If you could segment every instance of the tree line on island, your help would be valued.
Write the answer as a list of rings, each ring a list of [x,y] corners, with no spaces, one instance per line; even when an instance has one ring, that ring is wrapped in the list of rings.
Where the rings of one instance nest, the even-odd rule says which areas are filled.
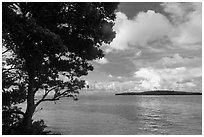
[[[115,33],[112,28],[114,24],[115,16],[115,11],[119,3],[83,2],[10,2],[2,2],[2,48],[3,46],[2,56],[2,134],[49,134],[45,129],[46,126],[43,120],[39,121],[34,121],[33,116],[37,108],[43,101],[56,101],[64,97],[75,97],[85,85],[85,81],[80,79],[81,76],[87,75],[89,71],[93,71],[94,68],[90,62],[92,60],[103,58],[104,54],[101,48],[103,43],[107,44],[111,42],[115,36]],[[17,105],[24,102],[26,103],[26,110],[24,113],[22,109]],[[36,99],[36,93],[41,92],[42,95],[40,99]],[[60,79],[61,75],[67,80]]]
[[[165,90],[155,90],[153,91],[136,92],[131,92],[117,93],[114,95],[202,95],[202,93],[196,92],[189,92],[179,91]]]

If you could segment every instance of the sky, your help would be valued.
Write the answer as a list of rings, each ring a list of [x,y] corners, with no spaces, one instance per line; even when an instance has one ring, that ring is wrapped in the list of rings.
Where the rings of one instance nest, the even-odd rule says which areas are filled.
[[[105,57],[99,60],[96,60],[92,62],[95,69],[86,76],[84,78],[91,88],[87,90],[91,93],[100,91],[105,93],[120,92],[126,92],[131,91],[138,92],[148,90],[162,89],[179,90],[191,92],[202,92],[202,3],[147,3],[149,2],[141,3],[136,2],[134,3],[120,3],[116,12],[116,19],[113,29],[116,33],[116,36],[110,44],[103,44],[102,48],[105,53]]]

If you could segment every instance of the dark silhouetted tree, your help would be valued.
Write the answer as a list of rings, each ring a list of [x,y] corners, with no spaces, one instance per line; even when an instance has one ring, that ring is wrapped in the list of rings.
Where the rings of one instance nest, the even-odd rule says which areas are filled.
[[[4,52],[6,59],[4,60],[2,73],[3,81],[3,112],[5,119],[3,117],[3,126],[10,127],[17,123],[18,134],[34,134],[32,130],[32,118],[37,106],[44,101],[53,101],[58,100],[63,97],[76,97],[75,94],[85,86],[85,81],[80,79],[81,76],[88,74],[88,71],[92,71],[93,67],[90,63],[91,60],[102,58],[104,54],[100,47],[101,47],[103,43],[110,43],[115,36],[115,34],[112,29],[113,25],[114,25],[115,13],[118,3],[79,3],[68,3],[64,2],[56,3],[8,3],[4,2],[2,5],[2,31]],[[27,100],[27,107],[25,112],[23,112],[14,105],[23,102]],[[43,96],[39,99],[35,101],[35,96],[37,92],[42,92]],[[14,117],[9,122],[10,116]],[[22,117],[20,122],[20,117]]]

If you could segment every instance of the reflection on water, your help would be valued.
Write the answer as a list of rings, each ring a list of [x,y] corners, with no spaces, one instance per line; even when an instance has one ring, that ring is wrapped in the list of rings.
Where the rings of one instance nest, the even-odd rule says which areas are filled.
[[[202,96],[81,96],[77,102],[70,100],[62,100],[55,104],[50,103],[46,102],[40,106],[45,108],[36,114],[34,118],[40,119],[40,118],[44,119],[50,130],[58,131],[64,134],[103,134],[101,135],[110,134],[175,134],[202,134]]]

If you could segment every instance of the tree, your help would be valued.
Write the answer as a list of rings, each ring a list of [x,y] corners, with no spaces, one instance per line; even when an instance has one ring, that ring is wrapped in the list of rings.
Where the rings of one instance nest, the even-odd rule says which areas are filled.
[[[7,108],[2,111],[6,113],[9,111],[18,114],[22,114],[22,120],[18,125],[21,134],[27,134],[32,133],[32,118],[37,106],[44,101],[53,101],[58,100],[63,97],[75,97],[75,94],[78,94],[78,90],[82,89],[85,85],[85,81],[80,79],[81,76],[88,74],[88,71],[92,71],[93,67],[90,63],[91,60],[102,58],[104,54],[100,47],[101,47],[103,43],[110,43],[115,36],[115,34],[112,29],[113,25],[114,25],[115,13],[118,3],[68,3],[64,2],[56,3],[4,3],[2,5],[2,17],[3,45],[7,51],[9,51],[13,53],[14,58],[7,60],[7,67],[3,68],[3,95],[8,96],[7,98],[3,96],[4,99],[12,104],[19,103],[26,100],[27,102],[27,107],[25,113],[19,110],[11,111]],[[38,100],[35,100],[35,96],[37,92],[43,92],[42,98]],[[18,99],[10,98],[11,94],[17,94]],[[11,85],[16,90],[9,91]],[[52,97],[47,96],[52,93]],[[12,107],[7,104],[8,108]]]
[[[9,132],[8,131],[9,129],[18,123],[24,114],[20,109],[20,107],[15,106],[16,104],[24,102],[26,99],[25,85],[24,85],[22,80],[26,80],[25,79],[22,75],[24,74],[18,69],[14,69],[21,66],[19,60],[16,59],[12,52],[8,53],[8,50],[5,51],[3,51],[2,58],[3,56],[2,65],[2,80],[3,78],[2,85],[2,91],[3,89],[2,96],[2,100],[3,98],[2,105],[2,111],[3,109],[2,119],[3,127],[2,125],[3,133]]]

